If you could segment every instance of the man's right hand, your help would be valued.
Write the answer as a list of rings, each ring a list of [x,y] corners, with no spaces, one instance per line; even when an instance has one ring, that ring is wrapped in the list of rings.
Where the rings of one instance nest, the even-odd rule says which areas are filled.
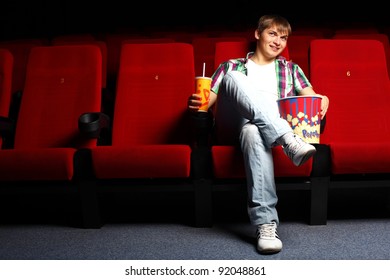
[[[195,93],[191,95],[190,95],[188,99],[188,109],[195,112],[199,109],[202,103],[201,102],[202,98],[200,94],[195,94]]]

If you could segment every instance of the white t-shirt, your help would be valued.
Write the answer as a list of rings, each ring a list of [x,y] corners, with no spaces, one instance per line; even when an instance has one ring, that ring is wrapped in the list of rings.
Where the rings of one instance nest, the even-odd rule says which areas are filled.
[[[248,75],[249,81],[250,79],[257,90],[258,88],[259,94],[263,94],[277,105],[278,94],[277,85],[276,73],[275,66],[275,60],[271,63],[264,65],[259,65],[249,59],[247,65]]]

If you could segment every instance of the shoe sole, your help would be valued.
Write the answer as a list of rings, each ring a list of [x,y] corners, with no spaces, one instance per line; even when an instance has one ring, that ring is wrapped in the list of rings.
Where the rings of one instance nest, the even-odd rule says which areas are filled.
[[[257,249],[260,254],[267,255],[279,253],[282,249],[273,249],[263,250],[259,250],[257,247]]]
[[[316,149],[311,149],[313,150],[309,150],[302,158],[301,161],[297,164],[294,165],[299,166],[300,166],[307,162],[316,152]]]

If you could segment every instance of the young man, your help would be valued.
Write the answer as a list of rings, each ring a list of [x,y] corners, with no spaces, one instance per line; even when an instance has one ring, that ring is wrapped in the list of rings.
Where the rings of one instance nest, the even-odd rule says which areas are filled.
[[[298,65],[279,56],[287,45],[288,37],[291,33],[291,26],[286,19],[278,15],[264,15],[259,19],[257,28],[254,33],[256,40],[256,50],[247,54],[246,58],[232,59],[221,64],[212,76],[211,90],[209,108],[215,105],[215,123],[217,139],[223,139],[227,137],[235,137],[239,142],[243,154],[246,172],[248,193],[248,212],[251,223],[257,226],[257,248],[260,253],[267,254],[280,252],[282,248],[282,243],[277,232],[279,221],[276,208],[277,198],[273,167],[272,148],[276,145],[282,145],[284,152],[296,166],[303,165],[316,151],[315,147],[306,143],[293,132],[287,121],[280,117],[276,100],[282,97],[297,95],[317,95],[302,70]],[[188,106],[189,110],[196,112],[200,105],[200,95],[192,94],[189,99]],[[327,96],[321,95],[321,119],[325,116],[329,103]]]

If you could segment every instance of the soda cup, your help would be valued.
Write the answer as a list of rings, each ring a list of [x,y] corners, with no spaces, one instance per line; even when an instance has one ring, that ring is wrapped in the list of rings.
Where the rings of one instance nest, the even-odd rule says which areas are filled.
[[[195,93],[200,94],[202,97],[202,101],[201,99],[202,104],[198,110],[200,112],[207,112],[209,103],[210,93],[211,83],[212,79],[210,77],[198,76],[196,77],[195,78]]]

